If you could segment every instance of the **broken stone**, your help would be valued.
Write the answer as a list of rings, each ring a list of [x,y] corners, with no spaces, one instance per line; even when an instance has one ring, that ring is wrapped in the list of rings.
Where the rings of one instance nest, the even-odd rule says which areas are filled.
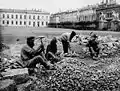
[[[28,81],[27,82],[23,84],[17,85],[18,91],[29,91],[28,88],[32,83],[32,81],[30,80]]]
[[[25,74],[21,75],[17,75],[13,77],[14,81],[15,81],[16,85],[25,83],[29,80],[31,79],[28,74]]]
[[[18,91],[17,88],[16,84],[15,84],[14,80],[7,79],[5,80],[0,81],[0,91]]]
[[[7,72],[3,72],[1,73],[3,77],[8,77],[17,75],[28,74],[28,69],[27,68],[24,68],[20,69],[9,69],[5,71]]]

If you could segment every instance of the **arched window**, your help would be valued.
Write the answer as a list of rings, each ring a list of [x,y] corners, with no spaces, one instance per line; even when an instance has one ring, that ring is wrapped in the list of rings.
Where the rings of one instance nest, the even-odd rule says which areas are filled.
[[[119,20],[120,18],[120,13],[119,15]]]
[[[7,18],[9,18],[9,15],[7,13]]]
[[[9,21],[7,21],[7,24],[9,24]]]
[[[29,15],[29,19],[31,19],[31,15]]]
[[[40,16],[38,16],[38,21],[40,18]]]
[[[5,21],[3,19],[2,24],[5,24]]]
[[[38,28],[40,25],[40,23],[38,21],[37,24]]]
[[[26,15],[24,15],[24,19],[26,19]]]
[[[20,25],[22,25],[22,21],[20,21]]]
[[[14,23],[12,20],[11,22],[12,26]]]
[[[5,14],[3,14],[3,18],[5,18]]]
[[[33,28],[35,26],[35,22],[33,22]]]
[[[29,25],[31,25],[31,22],[29,20]]]
[[[46,16],[46,19],[48,19],[48,16]]]
[[[16,19],[18,19],[18,15],[16,15]]]
[[[26,21],[24,21],[24,25],[26,25]]]
[[[14,17],[12,14],[11,16],[12,20]]]
[[[42,22],[42,25],[44,25],[44,22]]]
[[[22,19],[22,15],[20,15],[20,19]]]
[[[35,16],[33,16],[33,19],[35,19]]]
[[[16,25],[18,25],[18,21],[16,21]]]
[[[48,22],[46,22],[46,25],[48,25]]]

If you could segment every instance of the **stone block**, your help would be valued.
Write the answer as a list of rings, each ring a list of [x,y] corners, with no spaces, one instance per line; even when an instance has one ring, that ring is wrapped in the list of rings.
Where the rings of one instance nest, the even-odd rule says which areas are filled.
[[[0,81],[0,91],[18,91],[17,88],[16,84],[15,84],[14,80],[8,79]]]

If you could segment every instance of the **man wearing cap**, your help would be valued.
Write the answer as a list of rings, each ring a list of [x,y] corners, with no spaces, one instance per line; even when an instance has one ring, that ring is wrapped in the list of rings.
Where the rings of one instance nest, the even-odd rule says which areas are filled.
[[[47,69],[51,69],[51,66],[47,64],[43,57],[40,55],[44,49],[44,45],[40,45],[36,50],[32,47],[34,47],[34,43],[35,37],[33,36],[31,36],[27,38],[27,42],[25,46],[23,46],[23,48],[21,50],[21,58],[25,67],[30,68],[35,68],[36,66],[36,64],[40,63],[42,65]]]
[[[91,36],[89,40],[88,39],[87,47],[89,47],[90,54],[93,59],[96,59],[94,58],[98,57],[100,49],[98,45],[99,45],[99,42],[97,40],[98,36],[95,34],[91,34]]]

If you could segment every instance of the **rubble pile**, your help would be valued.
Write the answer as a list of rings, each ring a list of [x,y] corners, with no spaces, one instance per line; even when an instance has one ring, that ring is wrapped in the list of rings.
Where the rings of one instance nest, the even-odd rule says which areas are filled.
[[[13,81],[13,83],[16,82],[12,85],[19,85],[20,88],[24,90],[17,90],[20,91],[119,91],[120,89],[120,43],[119,39],[114,38],[110,36],[107,36],[103,37],[99,37],[100,44],[101,50],[101,55],[100,57],[97,61],[93,62],[95,61],[91,62],[94,64],[87,64],[87,63],[83,61],[86,60],[85,58],[81,59],[80,56],[89,55],[89,51],[88,50],[85,46],[80,49],[80,48],[78,49],[80,50],[82,54],[71,53],[66,55],[62,58],[61,57],[62,60],[55,64],[56,70],[45,70],[44,67],[40,66],[37,71],[35,80],[33,77],[31,81],[31,79],[28,73],[27,69],[22,68],[22,66],[23,65],[19,64],[20,58],[20,50],[23,45],[20,44],[12,45],[9,47],[11,48],[5,47],[6,49],[2,51],[0,57],[1,57],[0,64],[0,82],[4,82],[4,78],[6,81],[6,77]],[[81,39],[81,41],[88,42],[85,40],[87,40],[83,35]],[[78,42],[79,40],[74,39],[74,42]],[[73,45],[73,47],[76,47],[74,44]],[[61,55],[59,56],[63,56],[64,55]],[[82,46],[80,45],[79,45],[77,46]],[[74,49],[76,49],[78,50],[77,48]],[[79,60],[78,58],[79,56]],[[12,79],[11,77],[12,75]]]
[[[120,77],[120,65],[118,65],[118,63],[120,64],[120,59],[113,62],[108,66],[105,68],[101,70],[100,69],[96,69],[99,65],[100,67],[100,62],[98,65],[94,66],[90,66],[85,63],[80,61],[80,60],[69,58],[67,58],[56,64],[57,65],[57,70],[51,72],[47,72],[41,73],[41,70],[40,72],[37,77],[38,77],[38,79],[32,83],[29,89],[33,89],[29,91],[33,91],[32,90],[36,91],[35,89],[39,90],[44,89],[44,91],[49,91],[51,89],[53,91],[119,91]],[[114,62],[114,66],[113,64]]]

